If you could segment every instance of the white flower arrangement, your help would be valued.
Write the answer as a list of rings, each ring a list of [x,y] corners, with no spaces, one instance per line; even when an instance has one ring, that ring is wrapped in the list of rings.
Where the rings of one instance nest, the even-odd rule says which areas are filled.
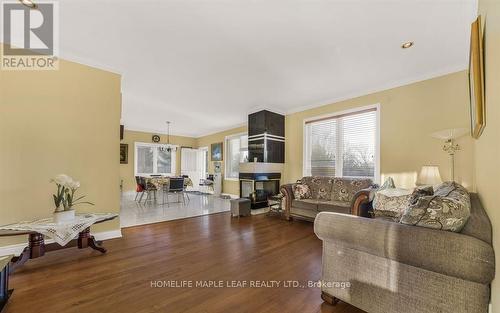
[[[57,193],[53,195],[54,203],[56,208],[54,212],[59,212],[72,210],[73,206],[80,204],[87,204],[94,205],[93,203],[85,201],[80,201],[86,196],[84,195],[79,197],[75,199],[76,192],[80,186],[80,182],[74,180],[69,175],[61,174],[50,180],[55,183],[57,187]]]

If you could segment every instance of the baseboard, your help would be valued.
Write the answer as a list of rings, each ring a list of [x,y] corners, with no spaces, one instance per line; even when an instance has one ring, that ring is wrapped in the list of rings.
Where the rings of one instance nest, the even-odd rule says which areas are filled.
[[[28,242],[25,243],[17,244],[0,247],[0,255],[19,255],[28,244]],[[92,234],[97,240],[101,241],[116,238],[122,238],[121,228],[117,230],[108,231],[92,233]],[[54,239],[49,239],[45,240],[46,244],[54,243]]]

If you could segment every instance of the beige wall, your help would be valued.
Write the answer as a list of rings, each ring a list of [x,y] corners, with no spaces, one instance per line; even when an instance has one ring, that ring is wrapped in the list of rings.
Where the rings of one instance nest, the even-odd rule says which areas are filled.
[[[494,249],[496,253],[496,268],[498,273],[500,269],[500,211],[498,207],[500,204],[500,195],[498,182],[500,175],[500,169],[499,165],[500,155],[500,75],[500,2],[497,0],[480,0],[479,5],[479,12],[482,16],[485,23],[484,31],[485,35],[485,70],[486,110],[487,114],[486,127],[481,137],[475,141],[475,177],[477,189],[479,195],[482,203],[489,215],[493,228],[493,237]],[[493,312],[500,313],[500,280],[497,273],[497,279],[494,280],[492,286],[492,302]]]
[[[119,212],[120,207],[119,184],[119,126],[121,110],[120,75],[62,60],[58,71],[0,71],[0,174],[0,224],[4,224],[50,216],[54,209],[52,197],[55,186],[48,181],[59,173],[68,174],[81,182],[81,193],[87,195],[89,201],[95,202],[95,206],[78,206],[77,211],[110,212]],[[115,220],[95,226],[94,231],[106,231],[119,229],[119,221]],[[27,241],[25,237],[0,239],[0,246]]]
[[[120,177],[123,183],[123,191],[135,190],[136,186],[135,182],[134,163],[135,162],[134,149],[135,142],[139,142],[152,143],[152,133],[141,132],[125,130],[124,135],[124,139],[120,142],[128,145],[128,164],[120,164]],[[175,136],[170,135],[170,143],[174,145],[178,145],[179,147],[176,152],[176,175],[179,175],[181,170],[181,151],[180,147],[196,147],[196,139],[191,137]],[[167,135],[160,135],[160,143],[167,143]]]
[[[382,178],[386,176],[394,177],[398,186],[407,187],[414,186],[416,176],[423,164],[434,164],[439,166],[441,175],[444,180],[450,179],[450,163],[448,155],[442,151],[443,142],[430,136],[432,132],[450,128],[462,127],[468,128],[469,122],[467,73],[463,71],[448,75],[336,103],[323,106],[286,116],[286,147],[285,182],[293,182],[303,176],[302,164],[303,156],[303,120],[307,118],[374,104],[380,104],[380,162]],[[467,136],[458,141],[462,149],[457,155],[455,175],[456,180],[468,188],[473,190],[473,173],[472,169],[473,147],[471,137]]]
[[[211,156],[210,145],[213,143],[224,142],[226,136],[228,136],[240,133],[247,133],[247,126],[244,126],[236,128],[214,134],[198,138],[197,141],[197,147],[208,147],[209,151],[209,157]],[[236,180],[223,180],[223,193],[235,195],[239,195],[239,182]],[[213,175],[214,164],[210,159],[208,172]],[[225,164],[222,160],[222,174],[224,175]],[[224,153],[223,157],[225,160],[225,144],[223,144]]]

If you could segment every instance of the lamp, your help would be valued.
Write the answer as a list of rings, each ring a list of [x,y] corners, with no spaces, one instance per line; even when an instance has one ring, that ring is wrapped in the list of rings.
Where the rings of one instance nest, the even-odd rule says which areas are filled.
[[[431,186],[437,185],[443,182],[442,181],[439,171],[439,167],[434,165],[427,165],[423,166],[418,177],[416,185]]]
[[[463,136],[468,133],[468,130],[464,128],[454,128],[452,129],[448,129],[432,133],[431,136],[438,139],[445,140],[445,144],[443,146],[443,150],[449,154],[451,163],[451,180],[454,181],[454,157],[456,152],[460,150],[460,146],[454,142],[454,140]]]

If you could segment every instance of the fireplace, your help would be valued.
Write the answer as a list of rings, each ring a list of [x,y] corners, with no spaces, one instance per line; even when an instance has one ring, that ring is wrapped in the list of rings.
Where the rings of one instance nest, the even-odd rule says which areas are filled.
[[[248,158],[249,162],[240,163],[239,167],[240,197],[251,199],[251,208],[256,209],[268,206],[268,198],[279,193],[281,174],[283,172],[285,152],[285,116],[265,110],[248,115]]]
[[[278,194],[280,186],[281,173],[240,173],[239,177],[240,185],[240,197],[251,199],[251,208],[256,209],[266,207],[268,206],[268,197]]]

